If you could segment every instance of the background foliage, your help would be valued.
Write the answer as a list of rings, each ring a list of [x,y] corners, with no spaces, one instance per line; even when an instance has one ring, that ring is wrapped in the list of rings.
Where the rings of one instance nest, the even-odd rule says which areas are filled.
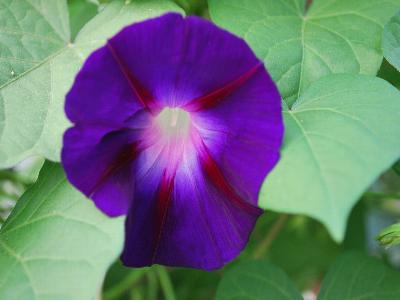
[[[41,299],[213,299],[353,299],[400,299],[399,277],[400,251],[395,245],[400,243],[400,224],[395,224],[400,215],[400,75],[400,0],[196,0],[116,0],[110,1],[78,0],[0,0],[0,300]],[[63,113],[64,97],[87,55],[126,25],[168,12],[202,16],[245,39],[265,64],[276,82],[283,97],[283,111],[286,129],[281,161],[264,183],[258,204],[268,211],[259,221],[247,248],[239,258],[221,270],[210,273],[196,270],[166,268],[159,266],[141,269],[127,269],[118,262],[123,236],[123,218],[108,219],[67,182],[59,162],[62,134],[69,125]]]

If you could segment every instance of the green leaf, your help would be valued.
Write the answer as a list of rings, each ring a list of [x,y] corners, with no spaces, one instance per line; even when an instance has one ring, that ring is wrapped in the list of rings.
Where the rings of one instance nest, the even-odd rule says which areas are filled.
[[[176,5],[170,2],[161,0],[139,1],[114,1],[109,4],[80,31],[73,43],[70,38],[67,3],[61,0],[7,0],[0,2],[0,168],[11,166],[26,157],[35,154],[42,155],[51,160],[58,162],[63,132],[69,123],[65,117],[63,109],[64,98],[72,83],[75,75],[89,53],[103,44],[105,39],[113,35],[126,25],[173,10],[181,11]]]
[[[383,42],[382,44],[385,58],[398,70],[400,70],[400,12],[398,12],[386,25],[384,29],[383,38]]]
[[[286,226],[277,236],[267,254],[268,259],[275,265],[282,268],[290,277],[301,290],[312,289],[316,282],[325,274],[336,257],[340,252],[340,247],[331,238],[329,234],[321,224],[313,220],[303,216],[296,216],[290,218]],[[263,233],[264,237],[268,231],[265,229]]]
[[[277,83],[281,93],[289,106],[300,97],[302,93],[311,83],[324,76],[333,73],[376,74],[382,62],[381,37],[384,26],[389,19],[399,8],[400,0],[350,0],[314,0],[308,11],[305,11],[305,0],[241,0],[237,1],[225,0],[209,0],[210,15],[213,21],[244,38],[248,42],[259,58],[263,59],[270,73]]]
[[[379,77],[386,80],[399,89],[400,89],[400,72],[385,59],[384,60],[378,73]]]
[[[393,169],[399,176],[400,174],[400,160],[398,161],[394,164]]]
[[[99,6],[92,1],[88,0],[68,0],[68,5],[70,20],[71,35],[73,40],[77,34],[85,24],[97,14]]]
[[[86,299],[93,299],[100,287],[107,268],[117,256],[121,250],[123,238],[123,218],[111,219],[102,214],[92,203],[70,185],[67,181],[60,165],[53,163],[46,163],[40,174],[38,182],[22,196],[14,210],[0,231],[0,299],[14,300],[27,299],[61,299],[65,300]]]
[[[359,201],[356,205],[352,210],[348,220],[345,237],[342,244],[342,249],[349,250],[355,250],[363,252],[366,252],[369,241],[367,237],[367,215],[369,211],[368,201]]]
[[[382,172],[390,168],[400,156],[400,92],[382,79],[363,75],[330,75],[312,84],[302,96],[294,104],[290,110],[284,109],[284,117],[286,133],[280,161],[264,183],[260,196],[260,207],[277,211],[308,215],[317,219],[326,225],[335,240],[341,241],[344,236],[346,221],[350,211],[361,195]]]
[[[301,294],[297,290],[286,274],[280,269],[271,264],[264,261],[252,261],[237,265],[225,273],[218,287],[216,295],[216,300],[239,300],[252,299],[256,300],[260,299],[287,300],[302,300]]]
[[[110,267],[103,282],[102,300],[110,300],[129,299],[129,293],[132,289],[133,284],[134,285],[146,275],[152,271],[148,268],[130,268],[123,265],[121,261],[117,261]],[[136,285],[135,290],[139,287]]]
[[[377,238],[381,245],[387,246],[391,246],[400,244],[400,223],[398,223],[390,226],[386,228],[381,232]]]
[[[347,252],[339,257],[330,269],[323,281],[318,300],[354,300],[358,299],[367,300],[392,300],[400,298],[400,287],[398,283],[400,279],[400,274],[387,266],[377,259],[357,252]],[[269,299],[278,300],[282,299],[287,300],[303,299],[290,280],[284,272],[278,268],[264,261],[253,261],[238,265],[227,271],[218,286],[216,300],[241,300],[249,299],[260,300]]]
[[[319,222],[305,216],[289,216],[284,224],[276,232],[277,227],[283,216],[268,210],[268,213],[262,215],[258,220],[255,228],[252,233],[246,248],[236,260],[231,265],[255,258],[265,259],[269,262],[282,269],[292,280],[297,287],[303,291],[314,287],[316,281],[320,281],[321,277],[325,274],[342,249],[342,247],[333,241],[325,227]],[[273,241],[269,245],[265,246],[266,241]]]
[[[400,273],[396,272],[385,265],[379,260],[359,253],[351,252],[343,255],[338,259],[332,267],[323,281],[318,300],[354,300],[358,299],[367,300],[391,300],[400,299]]]

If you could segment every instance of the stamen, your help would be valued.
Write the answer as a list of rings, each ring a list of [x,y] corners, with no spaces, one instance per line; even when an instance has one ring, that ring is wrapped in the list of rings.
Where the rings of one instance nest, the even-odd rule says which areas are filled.
[[[186,137],[189,130],[190,122],[190,117],[189,113],[179,108],[165,108],[155,119],[156,123],[163,135],[163,137]]]
[[[177,125],[179,115],[176,109],[175,108],[172,112],[171,122],[171,126],[174,127]]]

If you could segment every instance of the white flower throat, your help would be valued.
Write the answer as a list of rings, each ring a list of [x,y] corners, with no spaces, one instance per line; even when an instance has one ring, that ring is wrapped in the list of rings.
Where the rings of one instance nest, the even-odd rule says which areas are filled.
[[[186,135],[188,133],[190,124],[190,117],[189,113],[179,108],[166,108],[161,111],[161,113],[156,117],[156,121],[160,127],[163,133],[166,137],[170,137]]]

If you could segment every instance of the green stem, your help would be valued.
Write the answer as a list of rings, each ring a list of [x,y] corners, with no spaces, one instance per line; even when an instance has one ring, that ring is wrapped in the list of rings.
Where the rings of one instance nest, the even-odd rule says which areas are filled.
[[[366,204],[368,207],[377,209],[382,210],[390,214],[397,215],[400,213],[400,212],[399,208],[397,204],[399,203],[400,199],[400,193],[393,193],[371,192],[366,192],[362,197],[362,199]]]
[[[363,198],[369,200],[400,200],[400,193],[391,193],[373,192],[366,192],[365,194],[364,192]]]
[[[400,176],[400,160],[394,164],[393,169],[397,174],[398,175]]]
[[[137,269],[136,270],[132,270],[130,274],[125,277],[124,279],[104,293],[103,298],[105,300],[111,300],[118,299],[137,282],[138,282],[145,273],[148,270]]]
[[[306,0],[305,8],[305,12],[306,10],[307,12],[310,7],[313,1],[314,0]]]
[[[24,186],[30,185],[29,184],[29,183],[26,179],[15,172],[10,170],[1,170],[0,173],[0,181],[5,180],[7,180],[12,182],[15,184],[21,184]]]
[[[157,272],[160,282],[161,288],[163,292],[165,300],[176,300],[176,298],[174,290],[169,274],[165,268],[160,266],[156,268]]]
[[[12,200],[17,201],[19,197],[17,194],[13,193],[12,194],[7,192],[0,188],[0,197],[2,197],[7,198]]]
[[[158,290],[158,286],[157,277],[155,273],[152,270],[146,273],[147,281],[147,292],[146,296],[148,300],[156,300],[157,298]]]
[[[255,259],[259,259],[263,257],[268,251],[271,247],[272,243],[283,228],[289,217],[290,216],[286,214],[282,214],[275,222],[266,236],[255,250],[253,256]]]
[[[190,5],[187,1],[181,0],[175,0],[175,3],[179,6],[186,12],[190,9]]]
[[[133,300],[142,300],[144,299],[140,291],[141,290],[131,290],[130,293],[130,299]]]

